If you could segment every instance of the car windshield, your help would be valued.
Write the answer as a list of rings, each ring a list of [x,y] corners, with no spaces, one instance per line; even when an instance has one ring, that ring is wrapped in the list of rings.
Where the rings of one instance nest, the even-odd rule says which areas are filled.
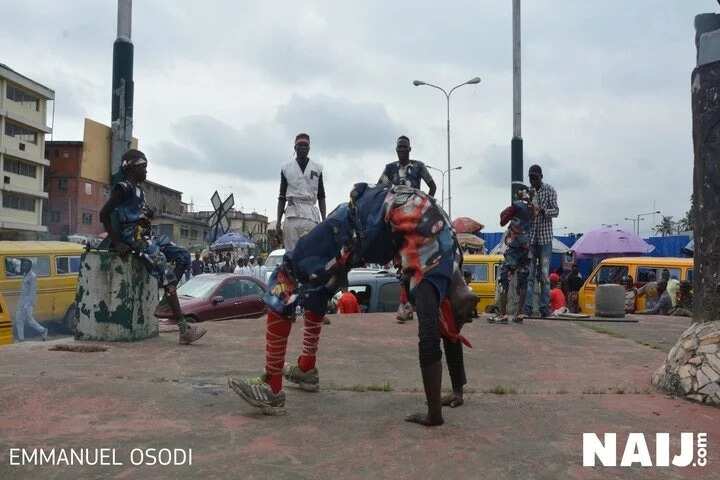
[[[269,256],[266,260],[265,265],[265,267],[273,268],[279,264],[281,263],[283,256],[281,255],[277,255],[273,256]]]
[[[190,279],[190,280],[182,285],[178,289],[178,295],[195,298],[207,298],[222,280],[222,278],[215,277],[214,275],[200,275]]]

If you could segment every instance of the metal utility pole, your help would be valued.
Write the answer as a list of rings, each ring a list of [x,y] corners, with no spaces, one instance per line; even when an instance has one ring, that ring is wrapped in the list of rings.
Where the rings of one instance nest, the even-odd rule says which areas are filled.
[[[132,7],[132,0],[118,0],[117,35],[113,48],[112,96],[111,117],[111,128],[112,132],[111,145],[111,180],[113,184],[118,180],[120,171],[121,157],[130,147],[132,138],[133,116],[133,94],[134,90],[133,73],[133,57],[134,49],[131,39]]]
[[[521,85],[521,5],[520,0],[513,0],[513,136],[511,142],[511,202],[514,200],[518,185],[523,183],[523,143],[521,127],[521,96],[522,92]]]

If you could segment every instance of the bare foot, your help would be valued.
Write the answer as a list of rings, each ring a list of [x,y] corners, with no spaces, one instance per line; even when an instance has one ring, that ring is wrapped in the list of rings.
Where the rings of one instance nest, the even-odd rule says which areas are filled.
[[[464,404],[464,401],[462,396],[455,393],[451,393],[443,397],[441,400],[443,406],[450,406],[451,408],[455,408],[460,406]]]
[[[409,415],[404,420],[411,423],[416,423],[427,427],[443,425],[444,421],[442,417],[436,418],[431,418],[428,414],[417,413]]]

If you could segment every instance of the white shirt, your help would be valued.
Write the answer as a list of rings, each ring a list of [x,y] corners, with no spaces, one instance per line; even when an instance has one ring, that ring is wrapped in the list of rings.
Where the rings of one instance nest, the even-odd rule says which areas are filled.
[[[319,182],[322,171],[322,166],[309,159],[304,171],[304,173],[297,161],[294,159],[282,166],[282,172],[287,182],[286,198],[287,202],[285,213],[286,218],[304,218],[319,223],[321,219],[319,211],[316,206],[319,187]]]

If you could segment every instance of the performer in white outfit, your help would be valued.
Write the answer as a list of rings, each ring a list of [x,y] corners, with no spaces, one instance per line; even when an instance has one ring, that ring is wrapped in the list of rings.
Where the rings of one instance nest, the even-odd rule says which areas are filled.
[[[16,310],[14,324],[15,336],[18,341],[24,341],[24,335],[25,327],[27,326],[40,333],[43,340],[47,340],[48,334],[48,329],[39,324],[35,319],[33,315],[34,306],[36,302],[37,294],[37,279],[36,275],[32,270],[32,264],[31,260],[23,258],[21,261],[21,272],[23,275],[22,287]]]
[[[281,171],[281,182],[277,208],[277,220],[276,231],[282,235],[284,246],[287,251],[293,250],[298,240],[310,231],[321,221],[325,219],[326,213],[325,195],[322,172],[322,166],[310,160],[308,156],[310,148],[310,140],[308,135],[300,132],[295,139],[295,145],[296,159],[284,165]],[[282,223],[283,214],[286,219]]]

